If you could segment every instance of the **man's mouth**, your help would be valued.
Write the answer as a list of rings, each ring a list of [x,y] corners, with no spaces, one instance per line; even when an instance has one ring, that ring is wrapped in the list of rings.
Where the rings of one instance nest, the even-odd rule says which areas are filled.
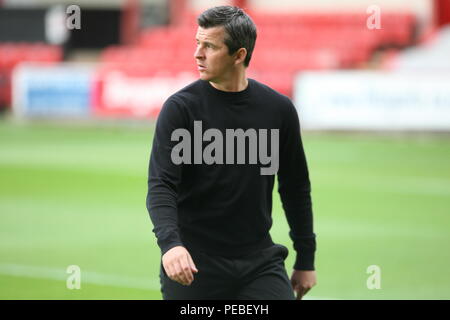
[[[198,69],[199,71],[203,71],[206,70],[206,67],[202,65],[198,64]]]

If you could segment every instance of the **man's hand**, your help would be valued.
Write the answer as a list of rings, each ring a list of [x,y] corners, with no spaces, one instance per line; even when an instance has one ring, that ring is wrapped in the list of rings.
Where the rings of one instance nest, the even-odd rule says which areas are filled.
[[[179,283],[183,285],[189,285],[193,282],[194,278],[193,273],[197,273],[198,271],[188,251],[182,246],[176,246],[167,251],[162,257],[162,263],[167,275],[170,279]]]
[[[293,288],[297,293],[297,300],[301,300],[306,293],[315,285],[316,285],[316,272],[312,271],[294,270],[291,277],[291,283]]]

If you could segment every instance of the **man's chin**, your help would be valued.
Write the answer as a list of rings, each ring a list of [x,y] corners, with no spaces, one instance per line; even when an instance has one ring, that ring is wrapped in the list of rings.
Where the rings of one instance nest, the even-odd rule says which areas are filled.
[[[204,72],[200,72],[199,74],[199,78],[202,80],[209,81],[213,78],[211,76]]]
[[[207,78],[204,74],[200,73],[199,76],[200,79],[203,80],[207,81],[208,79],[207,80],[208,76]]]

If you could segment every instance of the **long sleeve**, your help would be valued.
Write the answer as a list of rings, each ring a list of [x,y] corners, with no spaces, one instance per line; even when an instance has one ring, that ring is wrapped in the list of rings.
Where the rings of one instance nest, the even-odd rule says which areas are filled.
[[[175,246],[182,245],[179,232],[177,203],[179,186],[181,179],[182,165],[175,165],[171,159],[171,154],[172,148],[179,142],[171,141],[171,134],[176,129],[185,127],[180,104],[172,97],[167,100],[163,106],[157,120],[149,164],[148,179],[148,191],[146,201],[147,208],[154,227],[153,230],[156,236],[158,244],[163,254]]]
[[[306,159],[301,138],[299,119],[294,105],[290,101],[284,119],[284,123],[281,133],[280,158],[280,167],[278,173],[278,190],[290,229],[290,235],[297,253],[294,269],[299,270],[315,270],[314,261],[316,246],[316,237],[313,231],[313,217],[311,195],[311,187]]]

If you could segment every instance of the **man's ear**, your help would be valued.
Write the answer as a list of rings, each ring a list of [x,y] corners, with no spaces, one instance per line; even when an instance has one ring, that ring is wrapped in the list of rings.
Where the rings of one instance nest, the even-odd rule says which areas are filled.
[[[235,64],[236,65],[244,62],[247,55],[247,50],[245,48],[241,48],[237,50],[235,54],[236,57]]]

